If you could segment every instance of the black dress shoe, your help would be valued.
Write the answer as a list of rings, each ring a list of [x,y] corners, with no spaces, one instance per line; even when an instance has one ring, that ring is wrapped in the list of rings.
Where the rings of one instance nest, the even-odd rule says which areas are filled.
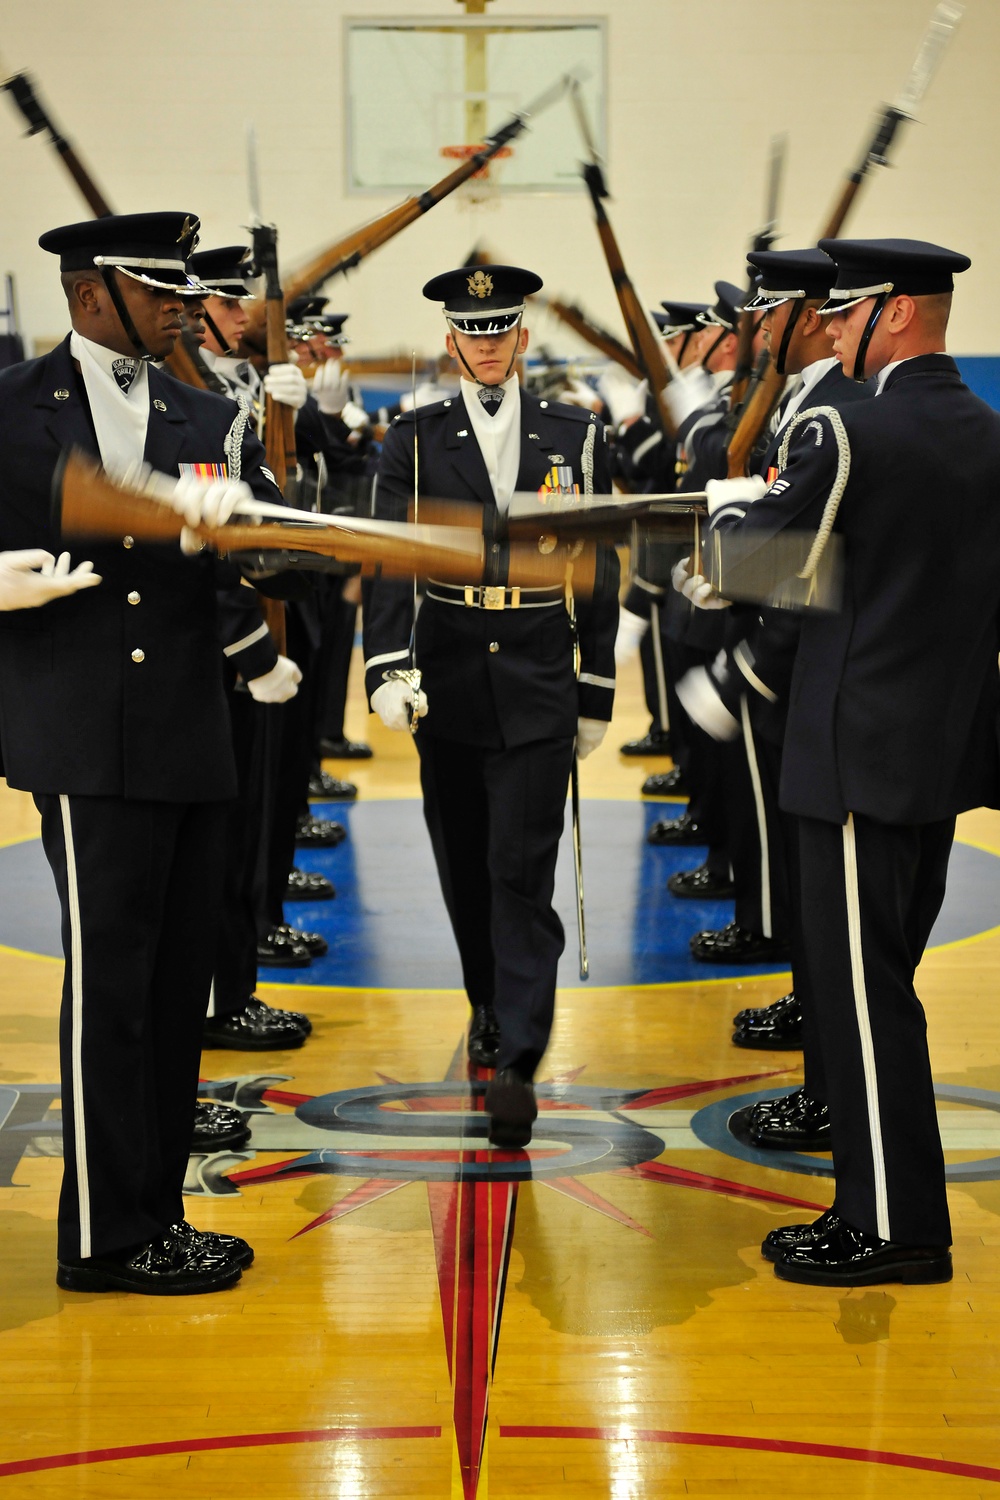
[[[290,941],[306,948],[310,958],[322,957],[328,953],[329,947],[327,940],[319,933],[302,930],[288,924],[281,924],[270,930],[268,936],[270,940],[276,934],[282,935]]]
[[[789,957],[789,948],[787,943],[745,929],[732,922],[723,929],[696,933],[690,940],[691,953],[696,960],[707,963],[734,964],[781,961]]]
[[[304,968],[311,964],[312,958],[307,947],[299,940],[297,929],[284,929],[276,927],[271,929],[262,937],[257,938],[257,960],[260,965],[271,967]],[[289,935],[289,931],[296,933],[294,937]]]
[[[276,1012],[254,998],[240,1011],[226,1016],[209,1018],[204,1025],[202,1043],[205,1048],[212,1049],[251,1051],[287,1050],[302,1047],[307,1034],[291,1019]]]
[[[190,1246],[201,1246],[208,1250],[225,1256],[242,1268],[248,1268],[254,1262],[254,1251],[248,1242],[241,1237],[220,1233],[205,1231],[199,1231],[184,1220],[168,1228],[167,1235],[172,1237],[179,1243]]]
[[[838,1219],[819,1236],[791,1247],[774,1263],[778,1278],[799,1283],[835,1286],[863,1286],[887,1283],[926,1284],[946,1282],[952,1279],[952,1259],[949,1247],[901,1245],[857,1229]]]
[[[298,847],[326,848],[335,847],[345,840],[348,833],[343,825],[334,821],[309,817],[303,817],[298,820],[296,828],[295,843]]]
[[[706,863],[694,869],[678,872],[667,878],[667,889],[675,896],[688,899],[724,899],[734,896],[735,888],[733,882],[728,876],[720,876],[711,870]]]
[[[265,1005],[256,995],[252,995],[249,1000],[254,1006],[259,1006],[271,1016],[287,1021],[296,1026],[307,1036],[312,1033],[313,1026],[311,1021],[305,1013]]]
[[[693,845],[706,844],[706,840],[699,825],[691,818],[690,813],[686,812],[678,818],[671,820],[659,820],[651,825],[646,837],[648,844],[670,846]]]
[[[653,774],[646,778],[641,788],[641,795],[646,796],[664,796],[685,797],[689,796],[689,790],[684,780],[683,773],[679,766],[674,766],[669,772]]]
[[[763,1258],[774,1263],[791,1249],[800,1244],[811,1243],[821,1239],[828,1230],[840,1223],[839,1218],[831,1207],[813,1223],[806,1224],[800,1223],[779,1227],[769,1232],[762,1241],[761,1252]]]
[[[742,1010],[734,1019],[733,1044],[744,1048],[753,1049],[795,1050],[803,1048],[801,1005],[793,992],[765,1007]]]
[[[311,775],[308,784],[308,795],[312,800],[354,800],[357,796],[357,786],[350,782],[341,780],[324,771],[320,771]]]
[[[760,1101],[735,1112],[729,1119],[729,1130],[738,1140],[758,1148],[766,1149],[812,1151],[829,1151],[833,1148],[829,1109],[827,1105],[807,1095],[803,1087],[790,1094],[773,1099]]]
[[[487,1068],[495,1068],[500,1035],[499,1026],[492,1006],[484,1004],[474,1008],[469,1028],[467,1048],[469,1060],[475,1065]]]
[[[251,1132],[241,1111],[209,1100],[197,1100],[195,1105],[194,1128],[191,1147],[192,1154],[210,1154],[223,1151],[237,1151],[249,1141]]]
[[[332,883],[324,876],[318,873],[305,871],[293,868],[289,875],[284,900],[289,901],[316,901],[333,899],[336,893]]]
[[[486,1089],[484,1107],[490,1117],[489,1138],[492,1144],[501,1148],[518,1149],[525,1147],[531,1141],[532,1127],[538,1111],[532,1084],[524,1079],[512,1068],[505,1068],[497,1073]]]
[[[373,757],[373,750],[368,744],[361,742],[353,742],[345,738],[335,740],[323,738],[320,742],[320,749],[323,756],[327,758],[338,759],[367,759]]]
[[[671,754],[671,737],[669,731],[664,731],[657,729],[651,729],[648,733],[640,739],[627,742],[620,747],[620,754],[632,757],[653,756],[667,756]]]
[[[56,1277],[57,1285],[65,1290],[84,1292],[124,1291],[150,1295],[190,1295],[222,1290],[234,1285],[241,1277],[242,1265],[213,1244],[169,1230],[146,1245],[111,1255],[59,1262]]]

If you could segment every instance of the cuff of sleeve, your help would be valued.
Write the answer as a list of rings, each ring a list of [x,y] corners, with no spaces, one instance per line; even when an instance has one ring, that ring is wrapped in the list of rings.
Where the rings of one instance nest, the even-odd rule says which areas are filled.
[[[614,696],[614,689],[581,682],[578,686],[578,717],[589,718],[605,722],[611,722]]]
[[[269,672],[277,664],[278,654],[272,638],[268,633],[242,650],[228,655],[228,659],[231,665],[240,675],[245,683]]]

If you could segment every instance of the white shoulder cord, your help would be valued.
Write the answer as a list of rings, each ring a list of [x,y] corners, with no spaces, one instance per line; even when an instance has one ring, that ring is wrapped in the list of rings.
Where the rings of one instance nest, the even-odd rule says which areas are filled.
[[[236,399],[238,410],[223,445],[228,460],[229,476],[231,480],[237,481],[241,479],[243,437],[250,418],[250,403],[242,393]]]
[[[581,459],[581,465],[584,481],[584,496],[591,496],[594,492],[593,484],[594,452],[597,426],[596,422],[589,422],[584,442]]]
[[[850,475],[851,456],[848,435],[838,410],[830,406],[818,406],[797,414],[790,420],[783,437],[778,456],[780,471],[787,466],[789,445],[793,431],[799,426],[821,416],[827,418],[833,431],[838,450],[837,472],[815,537],[804,565],[797,577],[806,580],[813,579],[835,522],[841,500]]]

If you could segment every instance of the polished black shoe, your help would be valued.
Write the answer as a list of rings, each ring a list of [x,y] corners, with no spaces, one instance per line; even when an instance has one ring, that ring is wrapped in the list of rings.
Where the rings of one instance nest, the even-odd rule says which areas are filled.
[[[669,772],[652,774],[646,778],[641,788],[641,795],[646,796],[686,797],[690,794],[688,787],[684,780],[683,773],[679,766],[674,766]]]
[[[325,758],[338,759],[368,759],[373,757],[373,750],[368,744],[361,742],[353,742],[345,738],[335,740],[323,738],[320,742],[320,751]]]
[[[58,1262],[56,1284],[64,1290],[83,1292],[125,1291],[148,1295],[190,1295],[222,1290],[234,1285],[241,1277],[242,1265],[216,1245],[169,1230],[146,1245],[111,1255]]]
[[[656,729],[651,729],[645,736],[640,739],[627,742],[619,747],[622,755],[633,757],[652,756],[669,756],[671,752],[671,737],[669,732]]]
[[[667,878],[667,889],[675,896],[687,899],[726,899],[734,896],[735,888],[733,882],[728,876],[720,876],[711,870],[706,863],[695,869],[677,872]]]
[[[489,1068],[495,1067],[497,1057],[500,1033],[497,1019],[491,1005],[481,1005],[474,1008],[469,1028],[467,1048],[469,1061],[478,1066]]]
[[[309,872],[293,868],[289,875],[284,900],[289,901],[317,901],[333,899],[336,893],[332,883],[324,876],[315,872]]]
[[[929,1284],[946,1282],[952,1279],[952,1259],[949,1247],[901,1245],[857,1229],[838,1219],[818,1237],[792,1246],[775,1263],[775,1274],[782,1279],[804,1284],[835,1286],[866,1286],[886,1283]]]
[[[357,797],[358,787],[353,783],[338,779],[327,772],[322,770],[311,775],[308,784],[308,796],[314,800],[353,800]]]
[[[538,1113],[533,1086],[512,1068],[505,1068],[497,1073],[486,1089],[484,1107],[490,1117],[489,1140],[495,1146],[507,1149],[521,1149],[531,1141],[532,1127]]]
[[[692,957],[701,962],[723,964],[736,964],[779,961],[789,958],[789,948],[787,943],[755,933],[732,922],[722,929],[697,933],[689,940]]]
[[[269,967],[304,968],[311,964],[312,958],[306,945],[300,941],[297,929],[292,929],[275,927],[271,929],[262,937],[257,938],[257,958],[258,964]]]
[[[330,949],[327,941],[320,933],[302,930],[288,924],[281,924],[270,930],[268,936],[270,940],[276,934],[283,935],[288,941],[305,947],[311,959],[326,955]]]
[[[793,992],[765,1007],[742,1010],[734,1019],[733,1044],[747,1049],[776,1050],[794,1050],[803,1048],[801,1005]]]
[[[313,1029],[312,1022],[306,1014],[296,1011],[265,1005],[256,995],[252,995],[250,999],[252,1004],[260,1006],[272,1016],[284,1020],[296,1026],[307,1036],[311,1034]]]
[[[203,1030],[202,1045],[207,1049],[254,1051],[286,1050],[301,1047],[306,1039],[306,1032],[289,1017],[271,1009],[253,997],[241,1011],[221,1017],[211,1017],[206,1020]]]
[[[763,1258],[773,1263],[799,1244],[812,1243],[822,1238],[827,1231],[832,1229],[840,1222],[839,1218],[831,1207],[815,1221],[807,1224],[799,1223],[779,1227],[769,1232],[765,1237],[761,1245],[761,1253]]]
[[[653,845],[674,846],[706,844],[706,840],[699,825],[692,819],[689,813],[685,811],[679,818],[671,820],[659,820],[652,824],[646,835],[647,842]]]
[[[254,1258],[254,1250],[245,1239],[237,1236],[207,1231],[199,1231],[184,1220],[169,1227],[167,1234],[180,1244],[195,1247],[200,1246],[211,1252],[223,1255],[244,1269],[252,1265]]]
[[[209,1100],[197,1100],[195,1105],[194,1126],[191,1148],[191,1154],[210,1154],[223,1151],[238,1151],[249,1141],[251,1132],[241,1111]]]
[[[735,1112],[729,1119],[730,1132],[744,1143],[762,1149],[811,1151],[829,1151],[833,1148],[829,1106],[807,1095],[803,1087],[790,1094],[758,1102]]]
[[[335,847],[344,841],[347,836],[346,828],[338,822],[324,819],[315,819],[311,817],[304,817],[299,819],[296,827],[295,844],[300,847],[325,848]]]

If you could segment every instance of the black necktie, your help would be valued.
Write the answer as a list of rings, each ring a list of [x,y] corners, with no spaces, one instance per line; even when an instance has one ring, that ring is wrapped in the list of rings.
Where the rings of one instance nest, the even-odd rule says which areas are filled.
[[[502,386],[488,386],[480,385],[477,389],[477,394],[485,412],[491,416],[495,415],[499,408],[505,393]]]
[[[114,379],[121,390],[127,395],[139,369],[139,361],[134,358],[122,356],[114,359],[112,363],[112,371]]]

